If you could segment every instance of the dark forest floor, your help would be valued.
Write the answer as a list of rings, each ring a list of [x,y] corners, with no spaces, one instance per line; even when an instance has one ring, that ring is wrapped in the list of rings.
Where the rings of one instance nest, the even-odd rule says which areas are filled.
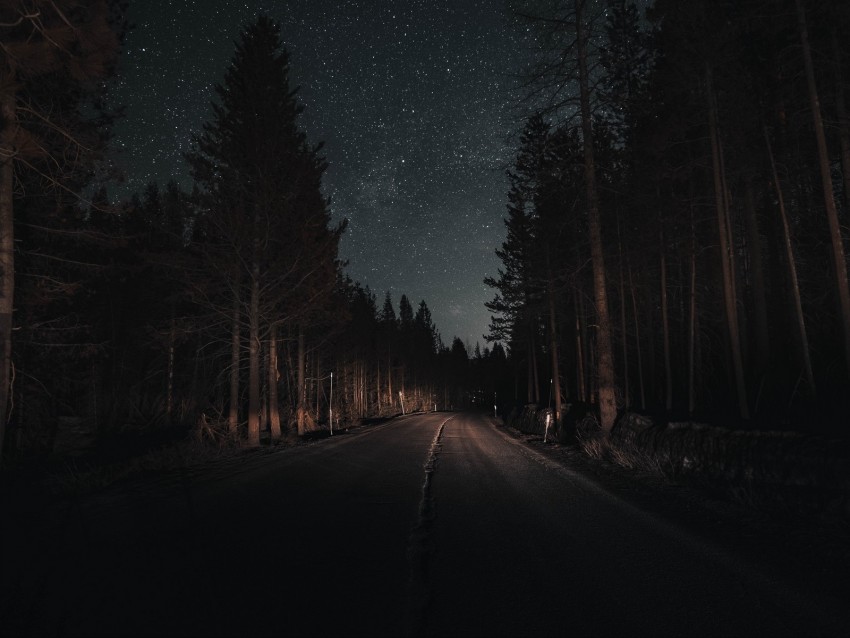
[[[720,492],[679,484],[653,473],[625,468],[608,461],[588,457],[577,442],[560,444],[533,434],[524,434],[495,420],[497,427],[526,445],[532,452],[590,479],[611,495],[723,548],[778,580],[801,582],[812,591],[850,598],[850,520],[833,516],[802,516],[789,512],[764,511],[727,498]],[[33,467],[3,473],[0,489],[0,507],[18,534],[28,529],[50,531],[81,507],[79,503],[97,503],[107,508],[120,507],[122,502],[153,492],[173,493],[189,480],[216,481],[229,479],[268,461],[271,455],[286,454],[290,447],[281,445],[256,449],[235,448],[208,455],[180,456],[172,450],[158,466],[139,467],[98,480],[86,478],[83,469],[45,472]],[[375,419],[335,433],[335,437],[385,423],[387,419]],[[299,446],[322,446],[329,436],[316,433],[298,442]],[[619,532],[628,536],[628,528]]]
[[[577,441],[562,444],[550,439],[545,444],[541,435],[523,433],[511,426],[500,426],[511,436],[522,441],[536,452],[592,479],[615,497],[620,497],[697,535],[708,538],[742,558],[772,572],[778,578],[793,578],[814,572],[821,574],[817,582],[810,582],[812,589],[835,593],[839,591],[850,597],[850,517],[838,515],[832,511],[815,514],[763,508],[734,500],[722,489],[675,482],[656,473],[624,467],[607,460],[587,457]]]
[[[790,511],[767,511],[751,504],[737,502],[721,490],[680,483],[644,470],[626,468],[606,460],[587,457],[578,442],[559,443],[503,425],[499,419],[497,426],[535,451],[569,469],[587,476],[611,493],[701,535],[706,536],[735,552],[768,565],[785,575],[815,566],[823,575],[823,583],[842,582],[850,590],[850,518],[824,512],[821,516]],[[120,463],[98,465],[94,460],[65,459],[4,470],[0,476],[0,501],[5,512],[14,513],[21,524],[44,517],[50,518],[83,498],[108,499],[110,493],[128,493],[178,485],[188,478],[211,477],[222,478],[245,471],[271,455],[284,454],[294,443],[271,446],[267,440],[260,449],[234,446],[215,448],[185,441],[170,444]],[[367,419],[336,431],[334,437],[388,422],[386,418]],[[320,445],[330,434],[321,430],[297,441],[294,446]]]

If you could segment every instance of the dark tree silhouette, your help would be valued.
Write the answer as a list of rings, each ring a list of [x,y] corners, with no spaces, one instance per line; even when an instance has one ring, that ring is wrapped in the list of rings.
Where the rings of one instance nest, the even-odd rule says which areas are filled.
[[[84,4],[68,0],[21,0],[2,3],[0,7],[0,272],[0,429],[0,455],[4,441],[11,381],[13,313],[15,290],[15,182],[33,181],[62,199],[77,195],[84,175],[104,138],[103,120],[85,117],[82,105],[95,100],[112,70],[119,50],[122,8],[109,0],[97,0]]]
[[[280,41],[278,24],[262,16],[243,31],[223,84],[217,87],[219,101],[213,105],[214,116],[196,142],[195,149],[187,155],[196,181],[205,189],[203,223],[209,243],[204,247],[230,298],[220,303],[220,312],[230,312],[232,324],[231,427],[236,426],[233,401],[237,400],[240,349],[247,327],[248,379],[247,431],[250,444],[259,445],[261,406],[261,352],[264,343],[277,348],[275,334],[279,325],[295,323],[298,336],[298,402],[296,424],[299,435],[306,430],[305,325],[329,298],[336,281],[338,241],[345,225],[330,229],[330,216],[320,189],[325,165],[317,147],[310,147],[296,120],[302,109],[289,85],[289,58]]]

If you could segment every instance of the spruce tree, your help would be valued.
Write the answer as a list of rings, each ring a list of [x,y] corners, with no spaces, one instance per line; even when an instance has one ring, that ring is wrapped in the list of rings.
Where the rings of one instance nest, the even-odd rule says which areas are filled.
[[[299,346],[298,433],[304,433],[305,391],[303,380],[305,326],[331,297],[338,269],[337,248],[343,225],[330,229],[330,215],[320,187],[326,164],[319,154],[320,146],[310,146],[296,119],[303,110],[289,84],[289,57],[280,40],[280,25],[263,15],[243,30],[222,84],[216,87],[218,100],[213,103],[213,117],[196,140],[194,149],[187,155],[195,179],[203,189],[206,214],[199,222],[204,226],[207,243],[203,247],[226,293],[218,303],[223,314],[230,308],[232,327],[232,387],[238,383],[240,343],[247,327],[248,372],[248,442],[259,444],[260,414],[260,348],[266,336],[284,322],[296,324]],[[238,400],[238,392],[232,391],[232,402]]]

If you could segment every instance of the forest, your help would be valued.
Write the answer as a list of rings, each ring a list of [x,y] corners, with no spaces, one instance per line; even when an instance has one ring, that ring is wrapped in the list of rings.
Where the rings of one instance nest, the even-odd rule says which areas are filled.
[[[122,112],[110,93],[127,26],[125,1],[31,0],[0,5],[0,414],[0,441],[3,464],[48,456],[151,446],[186,437],[214,446],[291,444],[304,436],[399,413],[480,406],[505,415],[526,404],[552,407],[556,424],[566,423],[570,406],[586,406],[606,432],[626,412],[751,429],[790,429],[838,435],[850,405],[850,295],[845,248],[850,202],[850,127],[846,99],[850,7],[836,0],[656,0],[645,12],[630,0],[513,3],[516,21],[533,29],[538,49],[518,88],[527,116],[507,179],[504,244],[495,250],[503,266],[484,282],[494,289],[488,346],[470,351],[459,337],[445,344],[426,303],[371,290],[348,277],[338,249],[346,224],[335,222],[321,183],[328,165],[321,145],[298,123],[302,107],[290,81],[290,62],[278,23],[264,16],[243,27],[212,101],[212,112],[184,157],[194,188],[154,183],[123,201],[112,201],[107,163],[111,127]]]
[[[98,451],[107,454],[158,445],[187,435],[214,446],[289,443],[312,432],[343,428],[364,418],[469,406],[470,388],[506,363],[506,353],[500,345],[470,354],[460,338],[445,346],[424,300],[415,306],[403,293],[395,303],[388,291],[382,298],[348,277],[337,248],[346,223],[333,224],[321,180],[328,163],[297,122],[302,108],[289,82],[289,61],[277,23],[263,16],[242,30],[235,53],[217,88],[212,115],[185,158],[196,186],[186,193],[175,183],[151,184],[125,201],[111,202],[104,167],[111,125],[121,113],[108,94],[126,25],[126,3],[35,2],[38,11],[24,12],[25,3],[0,10],[3,48],[2,208],[3,366],[4,457],[13,460]]]
[[[503,267],[486,281],[498,291],[488,306],[494,312],[489,338],[506,342],[526,402],[550,404],[560,418],[567,404],[598,405],[601,430],[610,432],[619,414],[631,410],[661,421],[701,422],[746,429],[795,430],[843,435],[850,376],[850,297],[845,246],[850,205],[850,127],[846,102],[848,43],[844,36],[850,10],[846,3],[822,1],[706,2],[699,0],[656,0],[643,15],[632,1],[613,0],[600,7],[585,2],[558,3],[541,12],[540,3],[524,2],[518,12],[536,31],[541,52],[524,77],[525,98],[538,108],[526,121],[509,175],[507,238],[498,252]]]

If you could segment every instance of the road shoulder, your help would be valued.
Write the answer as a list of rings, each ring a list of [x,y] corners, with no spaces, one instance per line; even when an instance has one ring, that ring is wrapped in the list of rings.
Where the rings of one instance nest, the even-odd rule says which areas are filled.
[[[554,463],[568,471],[578,474],[615,498],[624,500],[643,511],[721,548],[772,578],[798,585],[804,583],[809,593],[847,600],[850,595],[850,521],[830,519],[817,520],[760,511],[689,486],[676,484],[657,475],[621,467],[607,461],[593,459],[584,454],[578,445],[563,445],[556,442],[544,442],[540,436],[525,434],[491,417],[489,421],[494,428],[548,463]]]

